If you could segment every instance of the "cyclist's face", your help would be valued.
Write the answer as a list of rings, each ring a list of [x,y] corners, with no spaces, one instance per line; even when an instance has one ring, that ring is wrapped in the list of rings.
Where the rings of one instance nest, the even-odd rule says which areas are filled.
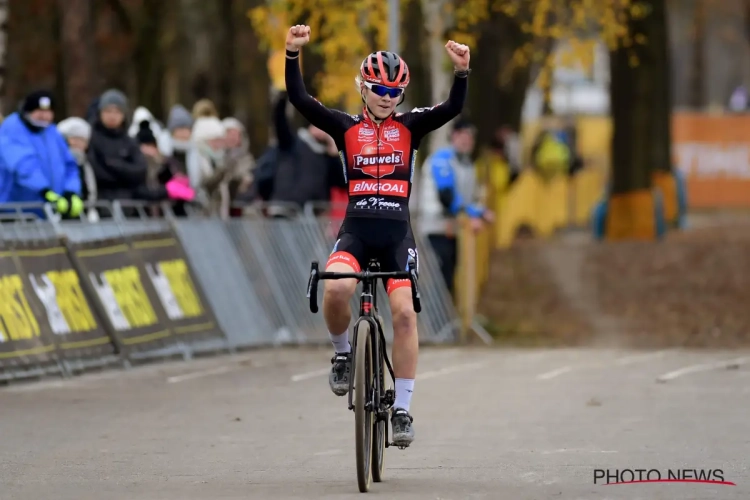
[[[399,100],[398,98],[392,98],[388,95],[380,96],[368,88],[363,86],[364,88],[366,104],[371,112],[379,119],[384,119],[391,115],[394,112]]]

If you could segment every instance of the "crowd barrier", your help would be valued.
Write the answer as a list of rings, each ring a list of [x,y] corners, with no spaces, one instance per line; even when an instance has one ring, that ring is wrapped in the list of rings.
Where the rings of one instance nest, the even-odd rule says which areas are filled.
[[[305,295],[311,260],[325,262],[333,246],[339,221],[305,211],[292,211],[286,219],[268,219],[261,210],[248,209],[243,217],[227,220],[200,216],[176,217],[163,205],[164,218],[151,218],[143,205],[118,203],[90,205],[106,216],[94,223],[82,216],[81,220],[60,220],[46,205],[35,206],[48,214],[45,220],[20,211],[31,205],[7,206],[16,211],[0,225],[0,380],[55,374],[69,376],[90,367],[131,364],[144,359],[180,356],[185,359],[204,353],[229,352],[248,347],[329,342],[322,314],[311,315]],[[417,236],[423,311],[418,317],[421,343],[453,342],[460,327],[452,300],[442,280],[437,259],[428,243]],[[380,308],[391,337],[390,313],[384,290],[380,289]],[[352,309],[356,312],[358,298],[352,298]]]

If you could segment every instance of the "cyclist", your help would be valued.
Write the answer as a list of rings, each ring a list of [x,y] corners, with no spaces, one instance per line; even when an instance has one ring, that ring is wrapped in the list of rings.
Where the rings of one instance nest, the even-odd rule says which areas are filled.
[[[416,154],[422,139],[430,132],[442,126],[460,114],[466,97],[470,54],[467,46],[449,40],[445,47],[454,66],[454,79],[448,100],[429,108],[416,108],[407,113],[395,113],[396,106],[401,103],[410,78],[408,66],[396,53],[384,51],[372,53],[363,60],[356,81],[365,105],[361,114],[353,115],[325,107],[306,92],[298,62],[299,50],[310,41],[310,26],[296,25],[289,29],[286,39],[285,79],[289,100],[309,122],[331,135],[337,146],[348,188],[349,200],[345,217],[326,267],[327,272],[358,272],[372,258],[377,258],[384,272],[406,270],[409,255],[415,259],[418,272],[419,259],[410,223],[408,203],[411,192]],[[393,363],[395,378],[395,400],[392,411],[393,442],[398,446],[408,446],[414,439],[413,419],[409,412],[417,366],[418,346],[416,314],[413,310],[409,280],[390,280],[385,284],[391,307],[394,328]],[[351,315],[349,302],[356,289],[356,279],[325,281],[323,312],[335,352],[329,379],[330,389],[339,397],[348,392],[351,367],[351,349],[348,332]]]

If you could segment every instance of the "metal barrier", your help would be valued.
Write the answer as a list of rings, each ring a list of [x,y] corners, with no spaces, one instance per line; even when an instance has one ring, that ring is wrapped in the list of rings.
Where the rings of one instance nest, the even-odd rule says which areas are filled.
[[[174,224],[176,232],[203,288],[231,347],[235,348],[266,345],[272,343],[276,331],[266,309],[258,296],[256,288],[251,284],[240,256],[229,235],[226,227],[214,219],[196,219],[175,219]]]
[[[79,220],[63,220],[46,204],[21,204],[0,206],[0,256],[5,255],[7,267],[0,267],[0,279],[22,274],[32,310],[42,328],[42,340],[25,350],[2,343],[5,326],[0,309],[0,380],[57,373],[66,376],[89,367],[180,355],[187,360],[195,354],[281,344],[329,344],[322,314],[310,314],[305,294],[310,264],[314,259],[324,264],[331,251],[341,220],[327,217],[325,207],[275,206],[275,212],[284,216],[269,218],[266,206],[246,207],[244,217],[225,220],[188,211],[188,217],[176,217],[167,204],[158,205],[159,217],[154,217],[152,206],[137,202],[89,203]],[[459,326],[451,298],[443,283],[437,259],[428,242],[417,235],[423,310],[418,318],[421,343],[449,342],[455,340]],[[51,317],[63,291],[44,298],[32,280],[47,273],[64,273],[76,275],[77,300],[90,309],[88,331],[60,333]],[[390,310],[384,289],[377,291],[389,340],[392,334]],[[160,270],[163,263],[180,263],[169,276]],[[135,270],[135,281],[118,281],[127,269]],[[138,306],[150,312],[139,319],[130,317]],[[353,313],[359,308],[356,294],[351,303]],[[179,313],[183,310],[194,308],[193,316]],[[0,285],[0,297],[8,296]]]

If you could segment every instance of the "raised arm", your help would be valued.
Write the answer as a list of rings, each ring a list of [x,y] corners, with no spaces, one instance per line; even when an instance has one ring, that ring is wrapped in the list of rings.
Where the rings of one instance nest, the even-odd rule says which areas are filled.
[[[416,108],[405,114],[404,123],[411,131],[414,138],[419,140],[430,132],[441,127],[460,114],[463,108],[467,96],[470,53],[468,46],[449,41],[445,47],[448,54],[454,65],[454,80],[447,100],[437,105],[427,108]]]
[[[309,42],[310,36],[310,27],[302,25],[298,25],[290,28],[287,36],[286,45],[285,80],[289,100],[296,109],[313,125],[321,129],[335,138],[345,130],[348,115],[340,111],[329,109],[307,93],[299,65],[300,48]]]

